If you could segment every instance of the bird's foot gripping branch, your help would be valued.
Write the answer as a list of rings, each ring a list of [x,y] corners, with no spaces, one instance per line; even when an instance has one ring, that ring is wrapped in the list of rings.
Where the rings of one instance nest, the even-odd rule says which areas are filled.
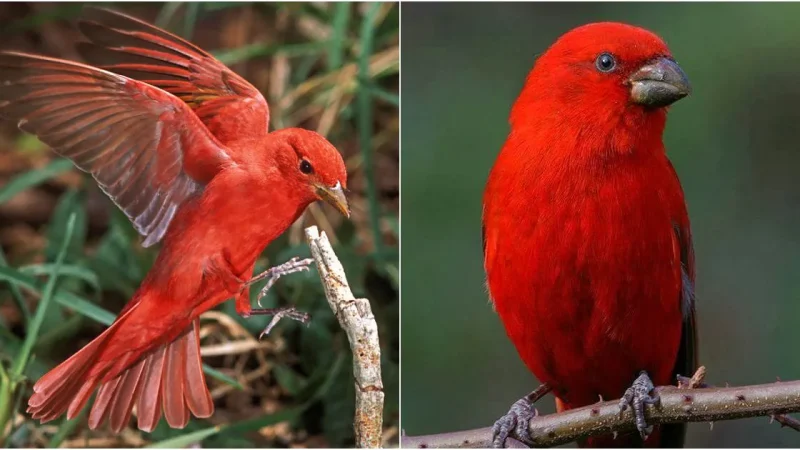
[[[320,234],[317,228],[313,226],[305,229],[305,235],[322,281],[328,302],[340,324],[346,333],[352,351],[356,398],[356,408],[354,425],[357,448],[376,448],[381,446],[384,396],[380,362],[380,350],[377,325],[368,299],[355,299],[347,281],[343,267],[335,254],[325,233]]]
[[[655,389],[661,401],[657,404],[645,405],[645,417],[649,425],[696,422],[710,422],[762,416],[767,417],[783,426],[800,432],[800,421],[785,414],[800,412],[800,381],[782,381],[766,384],[737,387],[715,387],[704,384],[705,367],[701,367],[692,378],[679,378],[679,386],[662,386]],[[565,444],[592,436],[636,431],[635,417],[630,408],[620,413],[620,400],[612,400],[554,414],[538,416],[530,421],[528,431],[531,441],[524,443],[510,438],[506,440],[506,448],[527,446],[548,447]],[[405,448],[483,448],[492,446],[492,428],[487,428],[425,436],[401,436],[401,445]]]
[[[537,401],[552,391],[548,384],[542,384],[534,391],[514,403],[508,413],[495,422],[492,428],[492,447],[497,448],[502,448],[511,435],[512,432],[522,439],[530,439],[527,424],[537,416],[538,412],[534,406]]]
[[[636,427],[641,437],[645,440],[652,430],[648,425],[645,419],[644,410],[646,405],[658,405],[661,400],[650,378],[646,372],[642,371],[631,387],[627,389],[625,393],[619,402],[620,411],[623,412],[629,408],[634,412]]]

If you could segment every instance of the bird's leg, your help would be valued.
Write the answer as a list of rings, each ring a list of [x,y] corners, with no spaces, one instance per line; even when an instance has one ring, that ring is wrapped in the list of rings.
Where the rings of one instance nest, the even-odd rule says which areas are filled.
[[[259,336],[259,339],[268,334],[277,324],[284,317],[304,323],[308,323],[310,319],[310,315],[306,313],[299,311],[294,307],[268,308],[264,308],[252,309],[250,304],[249,297],[243,298],[241,295],[236,297],[237,312],[244,317],[248,317],[251,315],[273,315],[272,319],[264,330]],[[289,274],[309,270],[309,265],[313,263],[313,259],[300,259],[296,257],[283,264],[268,269],[260,274],[253,277],[242,285],[244,289],[261,280],[268,279],[267,283],[261,290],[257,298],[257,302],[260,308],[260,300],[266,295],[268,291],[280,277]]]
[[[243,283],[246,283],[235,274],[226,255],[222,253],[216,253],[207,259],[204,269],[204,275],[217,278],[225,287],[228,292],[235,293],[240,292]]]
[[[627,389],[619,403],[620,415],[630,406],[634,412],[636,427],[644,441],[652,431],[652,427],[648,426],[645,420],[644,413],[645,405],[650,404],[660,404],[660,398],[647,372],[642,371],[633,383],[631,387]]]
[[[527,444],[531,444],[532,440],[529,431],[529,424],[532,419],[538,415],[538,411],[534,407],[534,403],[551,391],[551,387],[546,383],[541,385],[535,390],[514,403],[506,414],[494,423],[492,429],[493,439],[492,446],[495,448],[504,448],[507,437],[513,437]]]
[[[246,317],[250,315],[252,308],[250,301],[250,297],[249,286],[243,286],[239,292],[234,296],[235,306],[236,312],[241,316]]]
[[[274,327],[284,317],[304,323],[308,323],[310,320],[310,315],[306,313],[299,311],[294,307],[284,307],[280,308],[252,309],[249,313],[249,315],[272,315],[274,316],[267,326],[259,336],[259,340],[264,336],[269,334]]]
[[[249,285],[246,280],[240,287],[239,292],[234,296],[236,313],[244,317],[248,316],[252,308],[250,300],[250,292]],[[245,273],[249,275],[252,275],[255,264],[255,260]]]
[[[258,305],[261,306],[260,301],[280,277],[289,274],[309,270],[309,266],[313,263],[313,259],[309,258],[300,260],[298,257],[294,257],[287,262],[277,266],[270,268],[246,282],[245,285],[248,286],[264,279],[269,279],[259,293],[257,300]]]

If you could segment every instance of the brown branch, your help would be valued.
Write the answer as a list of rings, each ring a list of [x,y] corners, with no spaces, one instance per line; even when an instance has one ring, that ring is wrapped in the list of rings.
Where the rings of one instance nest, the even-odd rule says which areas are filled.
[[[379,448],[381,443],[384,395],[381,375],[380,358],[380,350],[377,325],[368,299],[355,299],[347,281],[343,267],[336,256],[325,233],[319,233],[317,227],[313,226],[305,229],[305,234],[323,284],[328,302],[348,338],[353,356],[353,363],[356,397],[356,410],[354,423],[356,446],[360,448]]]
[[[797,420],[781,414],[800,412],[800,381],[792,381],[740,387],[712,387],[689,390],[672,386],[657,387],[661,400],[660,405],[647,405],[646,415],[649,425],[659,424],[695,422],[709,422],[761,416],[769,417],[793,429],[797,429]],[[528,444],[538,447],[548,447],[564,444],[595,435],[625,432],[635,430],[633,413],[629,409],[620,415],[619,400],[613,400],[554,414],[535,417],[530,424],[530,433],[534,440]],[[403,448],[486,448],[492,445],[491,427],[472,430],[425,436],[403,436],[400,441]],[[514,447],[521,445],[519,441],[508,439],[506,447]],[[702,379],[693,377],[690,384],[702,386]]]
[[[796,431],[800,431],[800,420],[794,418],[785,414],[780,414],[778,415],[771,416],[771,420],[779,423],[783,427],[788,427]]]
[[[678,378],[678,388],[688,388],[690,389],[715,387],[705,383],[706,368],[702,365],[691,378],[684,377],[679,375]],[[770,416],[770,423],[775,422],[779,423],[783,427],[788,427],[800,432],[800,421],[790,416],[783,414],[775,414]]]

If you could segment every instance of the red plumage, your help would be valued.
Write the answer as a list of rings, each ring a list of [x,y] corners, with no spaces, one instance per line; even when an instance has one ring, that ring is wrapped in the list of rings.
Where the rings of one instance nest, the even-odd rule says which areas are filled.
[[[666,120],[666,105],[689,93],[681,91],[672,98],[658,97],[656,77],[641,74],[645,67],[674,69],[669,50],[659,37],[643,29],[616,23],[601,23],[582,26],[564,35],[538,59],[510,115],[511,131],[490,174],[484,197],[483,230],[485,265],[491,298],[508,334],[528,368],[540,381],[552,386],[560,411],[622,396],[640,370],[646,370],[656,385],[673,384],[675,373],[689,374],[695,363],[693,290],[694,265],[688,215],[680,183],[665,153],[662,136]],[[647,444],[677,445],[682,441],[683,429],[676,426],[648,439]],[[611,442],[610,437],[593,438],[584,445],[631,446],[641,441],[632,434]],[[600,60],[601,55],[611,55],[613,69],[604,71],[608,59]]]
[[[37,381],[27,407],[33,417],[47,423],[66,412],[69,419],[75,417],[97,389],[98,394],[88,418],[91,429],[108,420],[115,431],[123,429],[136,406],[139,429],[153,431],[163,413],[171,427],[185,427],[191,415],[208,418],[215,409],[202,372],[198,331],[200,314],[235,296],[237,312],[245,316],[259,311],[252,310],[247,284],[259,253],[292,224],[312,201],[324,199],[349,215],[344,190],[348,178],[341,155],[325,138],[314,132],[295,128],[268,133],[268,107],[261,93],[206,52],[180,38],[138,20],[105,10],[87,9],[89,20],[80,27],[93,42],[80,46],[88,60],[108,70],[53,58],[9,52],[0,52],[0,116],[14,121],[93,176],[103,190],[128,215],[147,246],[163,240],[163,248],[143,283],[110,328],[62,364]]]

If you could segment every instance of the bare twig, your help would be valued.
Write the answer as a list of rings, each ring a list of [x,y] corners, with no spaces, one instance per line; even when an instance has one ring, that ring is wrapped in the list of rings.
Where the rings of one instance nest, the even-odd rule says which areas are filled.
[[[688,378],[678,375],[678,388],[685,388],[694,389],[697,388],[708,388],[713,386],[705,383],[706,368],[702,365],[691,378]],[[777,422],[783,427],[788,427],[800,432],[800,421],[794,418],[784,414],[774,414],[770,416],[770,422]]]
[[[239,340],[237,341],[232,341],[211,345],[206,345],[201,347],[201,356],[205,357],[246,353],[250,352],[257,349],[274,349],[274,344],[269,341],[255,342],[247,340]]]
[[[368,299],[355,299],[346,279],[343,267],[336,256],[325,233],[319,234],[317,227],[313,226],[305,229],[305,234],[323,284],[328,302],[348,338],[353,356],[353,360],[356,394],[356,410],[354,424],[357,448],[378,448],[381,444],[381,438],[384,395],[381,377],[380,354],[377,325]]]
[[[708,422],[760,416],[770,417],[793,429],[797,420],[781,414],[800,412],[800,381],[791,381],[749,386],[717,388],[713,387],[694,389],[690,392],[683,388],[665,386],[657,388],[661,401],[660,406],[650,404],[645,408],[648,424],[658,424],[692,422]],[[539,448],[559,445],[596,435],[635,430],[633,413],[629,410],[620,415],[617,399],[555,414],[539,416],[532,420],[529,429],[534,442],[528,443]],[[475,448],[490,447],[492,443],[491,427],[473,430],[425,436],[403,436],[400,444],[405,448]],[[690,379],[691,384],[702,385],[702,376]],[[506,443],[514,445],[519,442],[510,440]]]
[[[685,377],[680,375],[677,376],[678,382],[678,387],[684,389],[693,389],[711,387],[705,384],[705,378],[707,371],[705,366],[700,366],[690,378]]]
[[[770,417],[771,421],[777,422],[783,427],[788,427],[796,431],[800,431],[800,420],[794,418],[785,414],[777,414],[779,415],[774,415]]]

